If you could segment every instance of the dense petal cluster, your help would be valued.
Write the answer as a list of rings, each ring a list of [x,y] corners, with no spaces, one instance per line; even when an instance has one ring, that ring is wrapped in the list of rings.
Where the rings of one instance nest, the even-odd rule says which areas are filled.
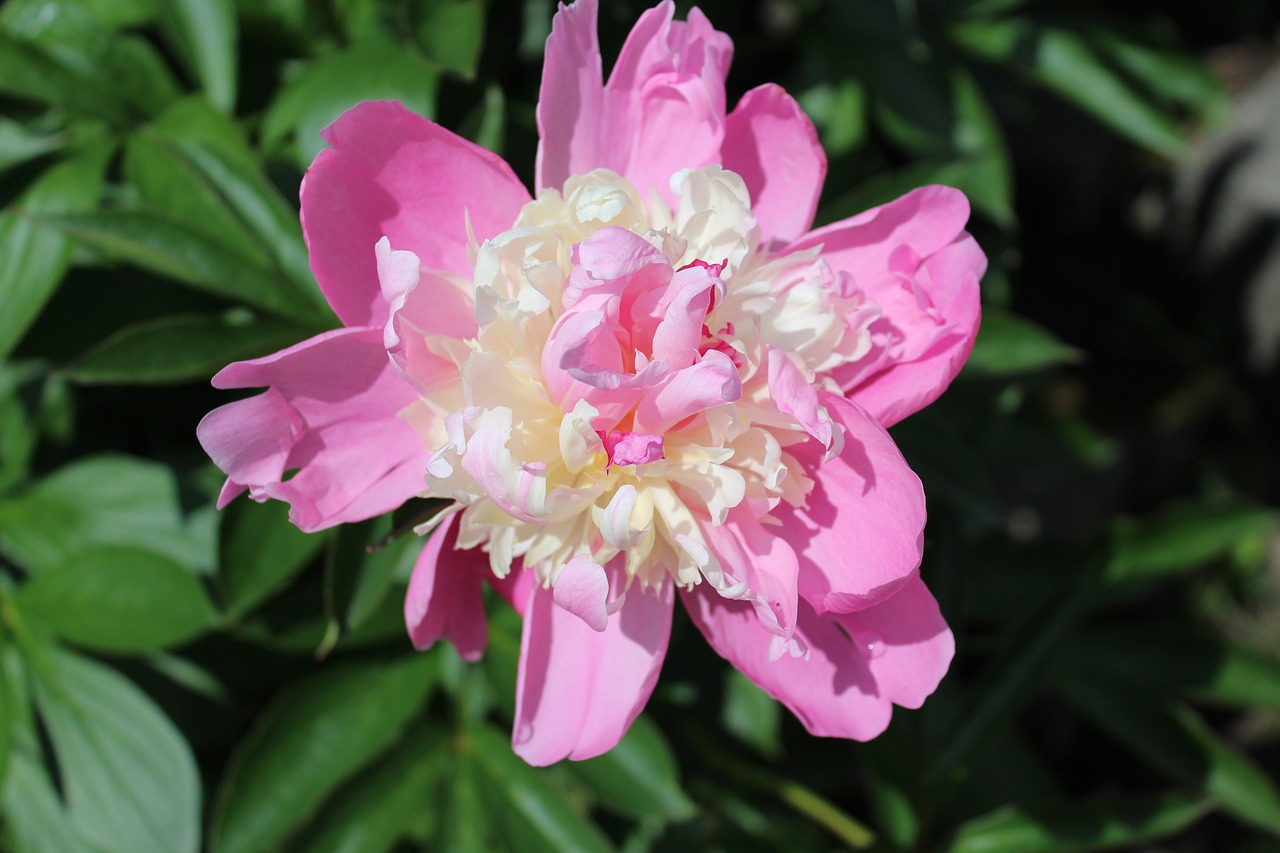
[[[200,426],[200,441],[228,476],[222,503],[241,493],[290,502],[292,520],[306,531],[370,517],[419,494],[447,498],[415,567],[404,609],[410,636],[420,649],[444,637],[473,660],[487,644],[482,585],[487,582],[524,616],[514,748],[533,764],[597,755],[615,744],[647,701],[665,654],[677,596],[714,649],[793,710],[814,734],[867,739],[885,729],[893,704],[918,708],[944,675],[954,649],[951,634],[918,574],[925,514],[922,488],[884,429],[938,397],[967,357],[979,322],[978,284],[986,259],[965,230],[968,204],[957,190],[930,186],[859,216],[810,232],[826,164],[812,126],[791,98],[774,85],[754,89],[727,115],[723,85],[733,47],[696,9],[681,23],[667,1],[640,16],[606,84],[596,37],[596,2],[581,0],[558,11],[548,45],[538,117],[537,197],[531,197],[502,160],[393,103],[361,103],[335,121],[302,189],[303,221],[317,281],[346,328],[218,373],[216,387],[269,389],[211,412]]]

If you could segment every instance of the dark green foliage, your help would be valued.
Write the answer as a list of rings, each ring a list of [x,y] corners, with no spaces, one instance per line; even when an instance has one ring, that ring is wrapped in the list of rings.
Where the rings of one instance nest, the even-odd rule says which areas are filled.
[[[416,654],[404,634],[400,607],[419,542],[409,531],[428,506],[310,536],[289,525],[285,506],[243,500],[215,513],[220,478],[194,442],[198,417],[234,397],[206,386],[226,362],[264,355],[338,324],[311,279],[297,214],[297,186],[331,119],[363,98],[395,98],[504,156],[531,182],[540,55],[554,4],[547,0],[10,0],[0,6],[0,849],[22,853],[766,850],[1089,851],[1171,842],[1177,850],[1269,849],[1280,835],[1280,595],[1277,556],[1280,455],[1275,376],[1248,371],[1244,345],[1218,306],[1236,292],[1196,274],[1135,223],[1139,200],[1163,193],[1195,137],[1223,119],[1229,100],[1201,57],[1213,48],[1268,35],[1280,16],[1245,0],[1217,4],[1214,22],[1128,11],[1107,3],[708,0],[702,7],[736,42],[729,101],[762,82],[781,82],[812,115],[831,162],[818,224],[850,215],[923,183],[955,184],[973,201],[973,231],[990,256],[983,329],[966,370],[941,401],[892,431],[931,499],[923,573],[957,635],[958,656],[944,685],[920,712],[898,711],[888,733],[869,745],[811,739],[785,710],[709,651],[687,619],[677,616],[670,658],[649,709],[614,752],[583,763],[534,770],[509,748],[520,621],[495,597],[485,661],[466,665],[447,647]],[[600,19],[607,64],[644,4],[604,0]]]

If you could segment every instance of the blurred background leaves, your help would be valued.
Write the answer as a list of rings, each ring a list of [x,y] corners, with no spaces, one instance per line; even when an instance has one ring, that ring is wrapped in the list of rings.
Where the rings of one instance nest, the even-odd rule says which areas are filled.
[[[310,536],[288,525],[286,507],[241,501],[214,513],[220,478],[193,440],[198,417],[228,398],[207,388],[212,372],[337,325],[311,280],[296,212],[297,186],[329,120],[359,99],[393,98],[502,154],[531,183],[539,70],[552,0],[6,0],[0,18],[0,848],[22,853],[482,850],[920,850],[924,851],[1267,850],[1280,843],[1280,539],[1280,411],[1275,360],[1258,360],[1243,296],[1259,266],[1257,251],[1204,261],[1195,251],[1224,219],[1232,160],[1205,160],[1206,141],[1233,126],[1232,101],[1276,62],[1280,10],[1245,0],[1174,13],[1167,4],[990,0],[708,0],[702,7],[736,42],[730,100],[763,81],[782,82],[813,116],[831,163],[818,222],[848,216],[926,182],[952,183],[971,197],[975,232],[991,257],[982,332],[967,369],[941,402],[893,430],[931,498],[923,572],[957,634],[958,658],[940,692],[870,745],[813,740],[779,706],[710,652],[682,618],[655,699],[617,750],[587,762],[532,770],[510,752],[509,737],[520,626],[513,612],[494,601],[486,659],[468,666],[445,646],[417,655],[405,639],[400,606],[417,545],[404,531],[422,509]],[[605,2],[600,21],[606,57],[613,56],[643,3]]]

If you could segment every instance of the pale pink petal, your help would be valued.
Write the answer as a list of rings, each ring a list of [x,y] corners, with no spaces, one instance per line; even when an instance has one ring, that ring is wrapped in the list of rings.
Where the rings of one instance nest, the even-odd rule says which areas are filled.
[[[577,616],[555,605],[552,591],[535,587],[524,620],[513,743],[515,751],[531,764],[542,766],[567,758],[578,760],[598,756],[615,746],[644,707],[657,679],[669,640],[673,599],[672,584],[666,581],[659,590],[643,590],[634,586],[603,632],[596,632]]]
[[[791,416],[801,428],[827,448],[832,448],[833,433],[830,415],[823,412],[819,404],[817,390],[805,377],[787,355],[773,346],[768,346],[768,385],[771,399],[780,413]]]
[[[666,0],[642,14],[627,39],[605,87],[605,113],[601,133],[604,162],[598,163],[626,175],[645,198],[656,188],[670,204],[676,200],[669,179],[678,171],[719,162],[726,114],[724,83],[734,49],[728,36],[715,30],[700,9],[691,8],[687,22],[673,21],[674,3]]]
[[[524,203],[531,197],[502,159],[393,102],[363,102],[346,111],[321,134],[332,148],[321,152],[305,175],[301,191],[303,226],[310,253],[312,269],[331,306],[346,325],[382,325],[389,313],[380,290],[374,246],[385,235],[395,249],[414,252],[425,267],[469,275],[467,222],[481,239],[510,228]]]
[[[290,519],[305,532],[372,517],[395,508],[423,489],[422,473],[427,458],[419,434],[397,414],[416,398],[413,391],[392,367],[383,348],[381,328],[351,328],[325,333],[270,356],[227,366],[213,378],[215,388],[270,387],[268,394],[224,406],[205,417],[197,431],[200,442],[238,487],[247,487],[254,500],[279,499],[291,504]]]
[[[827,170],[827,160],[812,123],[792,97],[776,84],[765,84],[747,92],[727,119],[720,163],[743,178],[750,193],[752,208],[766,242],[788,243],[808,231],[812,224]]]
[[[823,245],[823,258],[835,271],[850,273],[858,287],[882,307],[882,316],[870,327],[878,355],[834,373],[848,394],[887,427],[935,399],[952,379],[971,348],[979,318],[978,281],[985,269],[985,257],[964,230],[970,208],[962,192],[947,187],[933,186],[918,189],[889,204],[809,233],[790,247],[791,252]],[[862,364],[876,365],[869,375]]]
[[[556,605],[575,615],[594,631],[601,632],[606,629],[609,615],[605,606],[609,591],[609,582],[604,568],[585,555],[578,555],[565,564],[556,577],[553,589],[553,599]]]
[[[738,370],[729,357],[719,351],[711,350],[704,354],[698,363],[670,375],[668,379],[651,391],[646,392],[636,409],[635,424],[637,431],[652,434],[663,434],[687,417],[726,402],[735,402],[742,397],[741,379]]]
[[[800,565],[799,593],[818,613],[858,611],[887,599],[909,581],[920,564],[926,511],[922,486],[887,433],[859,407],[835,395],[822,394],[821,401],[845,431],[844,445],[839,456],[825,462],[822,448],[815,441],[787,448],[815,482],[806,509],[796,509],[783,502],[771,514],[781,523],[775,530],[796,550]]]
[[[947,668],[953,649],[953,639],[927,591],[917,579],[902,588],[899,594],[910,596],[894,607],[895,596],[874,609],[855,614],[819,617],[802,600],[795,637],[808,651],[807,656],[786,655],[772,660],[777,636],[764,627],[749,604],[723,599],[704,584],[681,594],[692,619],[716,651],[768,693],[792,710],[812,735],[869,740],[882,733],[889,723],[894,702],[915,708],[934,689]]]
[[[762,525],[742,503],[730,510],[725,524],[716,526],[704,523],[703,533],[708,546],[719,562],[722,570],[735,581],[745,582],[748,592],[744,598],[752,603],[762,626],[780,637],[790,637],[796,624],[798,602],[797,585],[799,568],[796,554],[788,543],[774,532],[774,528]]]
[[[561,2],[552,22],[552,32],[546,43],[544,65],[537,114],[539,141],[536,158],[536,189],[561,187],[567,178],[576,174],[584,174],[604,164],[604,157],[600,151],[603,110],[603,78],[601,54],[597,39],[597,0],[578,0],[567,7]]]
[[[406,625],[415,649],[426,650],[442,637],[452,642],[462,660],[474,661],[480,658],[487,644],[487,627],[482,590],[482,580],[488,573],[488,556],[479,549],[456,550],[457,513],[451,513],[430,535],[413,569],[404,605]]]
[[[693,266],[676,273],[657,307],[663,316],[653,335],[651,349],[654,358],[662,360],[673,370],[683,369],[693,364],[703,339],[706,315],[712,305],[712,296],[720,282],[718,277],[708,274],[705,267]]]
[[[507,430],[494,426],[483,426],[475,430],[468,441],[462,461],[463,468],[486,493],[496,506],[514,518],[531,523],[539,522],[537,500],[545,495],[545,464],[517,464],[506,446],[510,436]]]

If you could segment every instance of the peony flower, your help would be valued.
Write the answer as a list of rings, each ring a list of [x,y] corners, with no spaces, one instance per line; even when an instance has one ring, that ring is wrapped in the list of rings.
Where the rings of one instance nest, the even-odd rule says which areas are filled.
[[[198,428],[202,445],[228,476],[219,506],[241,493],[287,501],[293,522],[307,532],[376,516],[419,494],[447,498],[413,572],[405,607],[408,631],[418,649],[446,637],[468,661],[481,656],[487,636],[481,583],[492,585],[524,618],[513,748],[534,765],[598,755],[615,745],[647,702],[665,655],[677,597],[715,650],[789,708],[813,734],[869,740],[888,726],[892,705],[919,708],[949,667],[954,640],[919,574],[925,513],[923,488],[884,429],[935,399],[957,374],[976,336],[984,255],[964,229],[970,210],[958,190],[929,186],[853,218],[810,231],[827,164],[812,125],[790,96],[773,84],[752,90],[726,115],[724,82],[733,46],[696,8],[680,23],[667,1],[641,15],[604,84],[593,0],[580,0],[554,16],[538,107],[537,197],[532,198],[502,159],[391,102],[360,103],[337,119],[302,186],[302,218],[316,280],[345,327],[216,374],[215,387],[269,389],[211,412]]]

